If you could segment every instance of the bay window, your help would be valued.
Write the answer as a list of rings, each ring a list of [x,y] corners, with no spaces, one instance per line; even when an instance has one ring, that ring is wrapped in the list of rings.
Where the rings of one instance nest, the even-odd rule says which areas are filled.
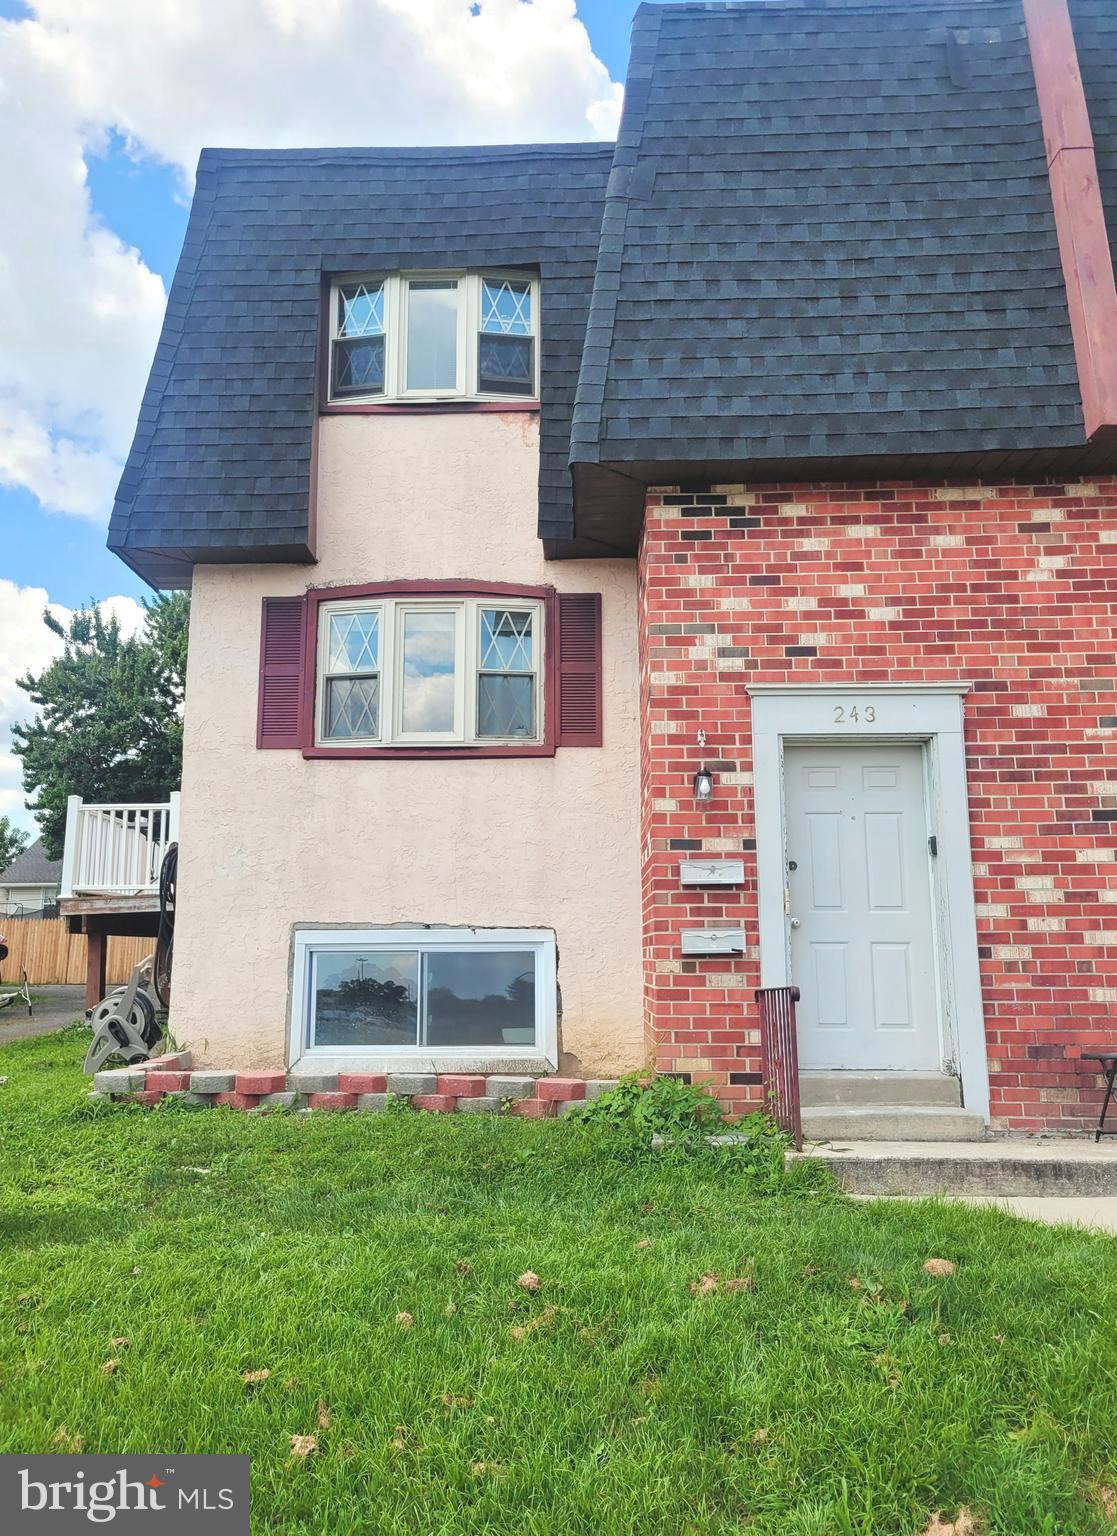
[[[543,646],[544,604],[538,600],[493,597],[385,596],[319,604],[316,742],[320,745],[401,747],[540,742],[543,724]]]
[[[538,396],[538,281],[527,273],[402,273],[342,280],[332,286],[330,298],[330,401],[405,402],[409,401],[533,399]]]

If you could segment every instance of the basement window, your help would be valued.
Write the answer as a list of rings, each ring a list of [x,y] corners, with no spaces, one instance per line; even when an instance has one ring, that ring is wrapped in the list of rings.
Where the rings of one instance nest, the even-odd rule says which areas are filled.
[[[330,401],[405,402],[475,401],[538,398],[539,283],[532,275],[513,272],[432,272],[357,277],[336,282],[330,292]]]
[[[541,1056],[554,1060],[557,1031],[556,957],[554,935],[544,929],[382,928],[296,931],[292,1020],[296,1057],[309,1051],[333,1055],[396,1056],[450,1052],[476,1057]]]

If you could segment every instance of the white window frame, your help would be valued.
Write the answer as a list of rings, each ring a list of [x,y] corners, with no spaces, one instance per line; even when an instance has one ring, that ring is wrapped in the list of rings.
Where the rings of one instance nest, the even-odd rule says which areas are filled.
[[[289,1061],[293,1066],[302,1061],[320,1071],[328,1071],[333,1060],[340,1070],[354,1070],[358,1062],[369,1070],[436,1070],[449,1066],[494,1070],[521,1065],[550,1070],[557,1068],[559,1011],[556,938],[552,930],[439,926],[425,927],[363,927],[317,928],[309,926],[294,928],[292,975],[289,1011]],[[313,958],[320,951],[347,951],[356,949],[413,950],[432,952],[522,950],[535,956],[535,1045],[451,1046],[318,1046],[311,1043]]]
[[[393,403],[437,403],[443,401],[471,401],[516,404],[525,402],[538,404],[540,387],[540,287],[538,278],[527,272],[493,268],[470,272],[463,270],[420,270],[384,275],[356,273],[339,278],[331,284],[329,303],[329,404]],[[531,292],[534,379],[531,394],[482,392],[477,386],[482,282],[528,282]],[[453,281],[458,284],[457,382],[453,389],[417,390],[406,387],[408,295],[411,282]],[[385,388],[382,392],[334,395],[334,346],[338,338],[339,290],[359,282],[384,285]]]
[[[319,605],[315,691],[315,744],[329,749],[461,746],[478,748],[539,745],[543,739],[546,706],[544,661],[546,610],[543,600],[502,596],[404,595],[324,602]],[[535,713],[533,734],[509,736],[477,734],[479,679],[481,672],[481,614],[485,609],[532,614],[532,657]],[[451,732],[407,733],[402,728],[403,627],[406,615],[417,610],[455,613],[456,619],[455,727]],[[378,614],[379,734],[375,737],[331,737],[326,734],[327,679],[333,674],[328,667],[330,615],[374,611]]]

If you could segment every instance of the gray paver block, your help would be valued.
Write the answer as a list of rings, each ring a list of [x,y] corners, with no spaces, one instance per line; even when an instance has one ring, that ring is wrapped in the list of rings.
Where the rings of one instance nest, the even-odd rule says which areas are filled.
[[[124,1069],[111,1069],[95,1073],[93,1080],[94,1090],[110,1093],[124,1093],[142,1090],[144,1082],[144,1072],[126,1068]]]
[[[91,1105],[112,1103],[112,1094],[104,1091],[93,1090],[86,1093],[85,1098]]]
[[[530,1076],[494,1076],[487,1077],[487,1095],[501,1100],[506,1099],[519,1100],[533,1096],[537,1079]]]
[[[585,1097],[587,1101],[596,1099],[617,1086],[617,1080],[587,1080]]]
[[[199,1094],[210,1094],[235,1091],[235,1073],[212,1070],[196,1070],[191,1072],[190,1091]]]
[[[289,1073],[287,1079],[288,1091],[293,1091],[301,1095],[314,1093],[337,1092],[337,1074]]]
[[[357,1110],[368,1113],[376,1113],[381,1112],[385,1109],[388,1096],[386,1093],[366,1093],[357,1096]]]
[[[582,1100],[560,1100],[556,1102],[556,1109],[559,1116],[564,1115],[580,1107],[586,1101]]]
[[[499,1113],[502,1102],[501,1097],[491,1094],[481,1096],[460,1096],[457,1100],[457,1111],[476,1114]]]
[[[299,1100],[299,1095],[296,1091],[279,1091],[261,1096],[255,1108],[264,1110],[285,1109],[297,1107]]]
[[[388,1091],[393,1095],[409,1097],[416,1095],[429,1095],[437,1092],[437,1077],[433,1074],[397,1074],[388,1075]]]
[[[207,1109],[213,1106],[213,1095],[206,1093],[198,1093],[191,1091],[176,1092],[172,1095],[167,1095],[177,1098],[187,1107],[197,1109]]]

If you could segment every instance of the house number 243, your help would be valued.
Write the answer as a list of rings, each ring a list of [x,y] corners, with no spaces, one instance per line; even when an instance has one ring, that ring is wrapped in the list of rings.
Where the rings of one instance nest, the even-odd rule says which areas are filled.
[[[859,723],[863,722],[872,724],[876,721],[876,711],[873,705],[860,706],[856,705],[850,706],[834,706],[833,720],[838,724]]]

